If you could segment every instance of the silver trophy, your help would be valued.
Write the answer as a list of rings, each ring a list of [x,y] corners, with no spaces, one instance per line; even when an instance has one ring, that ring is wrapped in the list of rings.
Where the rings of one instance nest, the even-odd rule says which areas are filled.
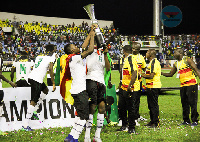
[[[94,4],[89,4],[83,7],[87,13],[91,20],[92,24],[98,24],[98,23],[97,19],[95,19]],[[105,46],[106,44],[102,33],[101,32],[99,27],[95,29],[97,43],[97,47],[100,48],[106,47]]]

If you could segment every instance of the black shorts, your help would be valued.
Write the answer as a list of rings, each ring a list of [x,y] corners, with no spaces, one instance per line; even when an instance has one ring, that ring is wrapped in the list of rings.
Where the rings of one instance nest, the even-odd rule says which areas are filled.
[[[49,86],[53,86],[51,79],[52,78],[47,78],[47,85]]]
[[[88,120],[89,114],[89,99],[88,95],[86,91],[82,91],[84,92],[81,92],[77,94],[71,94],[74,100],[74,105],[76,109],[78,116],[78,118],[79,116],[81,120]]]
[[[104,95],[106,92],[106,86],[103,84],[96,81],[95,81],[88,79],[86,81],[86,90],[88,94],[88,95],[91,100],[91,101],[88,103],[97,105],[101,102],[104,101]]]
[[[16,82],[18,88],[19,87],[30,87],[30,86],[26,80],[24,78],[23,80],[21,79]]]
[[[0,105],[4,104],[3,103],[4,91],[2,90],[0,90]]]
[[[47,88],[46,84],[43,82],[42,84],[34,80],[30,79],[28,79],[28,81],[31,85],[31,101],[34,101],[35,103],[38,102],[38,101],[40,97],[41,91],[42,91]]]

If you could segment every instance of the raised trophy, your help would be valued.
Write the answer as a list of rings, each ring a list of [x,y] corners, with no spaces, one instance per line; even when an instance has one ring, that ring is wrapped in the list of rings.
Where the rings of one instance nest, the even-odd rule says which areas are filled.
[[[91,20],[92,24],[98,24],[98,23],[97,19],[95,19],[94,4],[89,4],[83,7],[86,11]],[[97,43],[97,47],[99,48],[103,48],[106,44],[102,33],[100,32],[100,28],[99,27],[95,29]]]

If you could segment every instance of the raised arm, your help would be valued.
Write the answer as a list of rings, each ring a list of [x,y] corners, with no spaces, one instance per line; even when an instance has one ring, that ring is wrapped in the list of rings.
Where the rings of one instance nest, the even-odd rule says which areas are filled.
[[[84,49],[88,46],[90,39],[91,31],[86,38],[83,44],[82,45],[82,49]]]
[[[170,73],[165,73],[161,72],[161,76],[162,75],[166,77],[171,77],[176,73],[177,69],[175,66],[175,64],[174,64],[172,69],[171,69]]]
[[[89,41],[86,41],[87,44],[90,43],[88,50],[84,51],[81,55],[83,59],[84,58],[86,57],[94,51],[94,38],[95,34],[94,29],[95,29],[95,25],[92,25],[90,33],[86,39],[87,40]],[[86,45],[86,47],[87,47],[86,43],[84,46]],[[83,45],[82,48],[84,48]]]

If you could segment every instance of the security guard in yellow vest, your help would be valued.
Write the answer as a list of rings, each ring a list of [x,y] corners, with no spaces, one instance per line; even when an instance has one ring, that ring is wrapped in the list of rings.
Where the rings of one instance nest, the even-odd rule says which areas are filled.
[[[131,45],[133,52],[133,58],[137,61],[138,69],[138,70],[143,71],[141,70],[146,71],[146,63],[144,57],[139,53],[141,45],[141,44],[137,42],[133,42]],[[140,99],[142,91],[142,78],[143,77],[139,76],[138,77],[140,84],[140,91],[139,89],[138,93],[136,97],[135,106],[136,111],[135,109],[136,116],[135,120],[136,122],[136,126],[139,125],[137,121],[138,119],[141,120],[145,120],[142,116],[141,117],[139,113]]]
[[[122,70],[122,80],[120,85],[121,89],[119,96],[119,101],[118,103],[120,112],[120,116],[122,120],[122,127],[116,131],[126,131],[127,127],[128,129],[128,133],[133,134],[131,133],[135,133],[135,124],[136,126],[135,119],[135,95],[140,89],[140,84],[138,80],[137,73],[138,68],[137,65],[136,61],[133,59],[132,54],[132,49],[130,45],[127,45],[123,47],[123,51],[125,56],[123,59],[123,62],[121,59],[121,64],[123,65]],[[127,116],[127,109],[128,111],[128,119]]]
[[[179,125],[188,125],[190,124],[190,120],[189,116],[190,112],[190,106],[191,108],[191,119],[193,123],[191,123],[191,126],[197,126],[198,124],[198,117],[199,115],[197,111],[198,93],[198,89],[197,80],[195,76],[195,75],[199,77],[200,79],[200,72],[196,66],[193,60],[188,57],[184,57],[184,53],[183,49],[179,48],[177,48],[174,52],[174,56],[177,60],[174,64],[172,69],[171,69],[170,73],[161,73],[162,75],[168,77],[172,77],[177,71],[177,78],[179,78],[181,83],[180,88],[180,92],[181,100],[183,111],[183,118],[184,122],[183,122]]]
[[[147,74],[142,73],[142,78],[143,76],[146,80],[146,84],[147,90],[146,88],[147,97],[148,107],[150,111],[150,117],[151,121],[146,125],[144,126],[149,126],[150,128],[154,128],[158,126],[159,122],[159,110],[158,99],[159,93],[161,86],[160,75],[161,77],[161,68],[160,63],[157,59],[156,57],[156,53],[155,49],[149,49],[146,54],[147,59],[150,61],[150,62],[147,68],[146,73]]]

